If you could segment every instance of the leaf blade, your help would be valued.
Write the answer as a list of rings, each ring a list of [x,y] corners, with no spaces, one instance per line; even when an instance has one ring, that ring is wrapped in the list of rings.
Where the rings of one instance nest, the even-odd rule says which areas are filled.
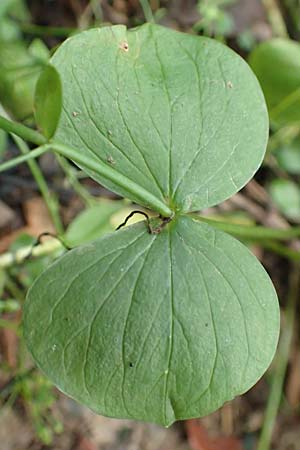
[[[40,130],[48,140],[52,138],[55,133],[61,113],[62,105],[62,90],[60,77],[56,69],[50,65],[45,65],[37,82],[35,93],[35,118],[37,125]]]
[[[99,413],[108,416],[139,419],[169,425],[176,420],[206,415],[237,395],[246,391],[258,380],[270,363],[277,344],[279,323],[278,306],[275,292],[267,275],[252,254],[239,242],[222,232],[214,230],[208,225],[181,217],[158,235],[150,235],[144,223],[137,224],[72,251],[57,262],[40,277],[30,291],[26,300],[24,324],[25,338],[35,360],[60,389]]]
[[[259,45],[250,55],[249,62],[260,82],[266,98],[271,120],[278,125],[283,125],[299,122],[300,117],[299,113],[300,105],[300,66],[299,62],[300,54],[300,47],[298,43],[291,40],[279,38],[274,38]]]
[[[69,39],[55,54],[52,61],[61,75],[64,88],[64,110],[57,135],[61,141],[70,143],[75,148],[82,149],[110,165],[112,160],[115,169],[176,209],[184,211],[196,210],[219,203],[240,189],[253,175],[261,163],[265,151],[268,133],[268,121],[264,99],[257,81],[247,65],[240,57],[224,46],[210,39],[178,33],[152,24],[147,24],[135,30],[127,31],[125,27],[119,26],[88,31]],[[89,172],[98,181],[105,184],[109,189],[132,199],[132,195],[110,181]],[[79,55],[82,59],[78,65]]]

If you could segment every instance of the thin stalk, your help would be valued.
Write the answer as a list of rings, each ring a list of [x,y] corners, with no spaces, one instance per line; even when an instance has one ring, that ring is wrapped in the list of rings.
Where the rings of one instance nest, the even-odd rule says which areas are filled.
[[[36,161],[32,160],[28,160],[27,162],[32,174],[41,193],[46,205],[54,225],[55,229],[58,234],[62,234],[64,231],[64,227],[60,217],[59,211],[59,207],[58,203],[56,199],[49,190],[47,183],[41,170],[39,166]],[[25,156],[31,154],[29,148],[25,142],[18,137],[13,135],[15,141],[21,152]],[[0,169],[1,172],[1,166]]]
[[[102,3],[97,0],[90,0],[90,4],[95,18],[97,22],[101,23],[103,19],[103,13],[101,4]]]
[[[275,119],[276,115],[278,117],[279,115],[284,113],[287,108],[299,101],[300,97],[300,88],[298,88],[289,95],[282,100],[279,104],[270,111],[270,115]]]
[[[259,240],[263,239],[278,240],[290,240],[297,237],[300,237],[300,228],[299,226],[286,229],[276,229],[260,226],[251,226],[224,222],[214,219],[207,217],[202,216],[195,214],[191,214],[193,219],[210,224],[216,228],[234,235],[238,237],[243,237],[246,239]]]
[[[77,163],[117,184],[131,193],[143,204],[157,212],[164,217],[169,217],[173,216],[172,210],[164,203],[149,192],[131,180],[121,174],[111,167],[105,164],[100,160],[81,154],[73,149],[58,143],[53,143],[44,145],[33,150],[28,154],[15,158],[12,160],[0,165],[0,172],[4,171],[21,163],[35,158],[48,151],[54,151],[63,156],[72,160]]]
[[[5,286],[9,293],[21,303],[24,301],[24,294],[23,292],[14,281],[9,274],[6,274],[5,282]]]
[[[140,0],[141,8],[142,6],[143,11],[146,21],[150,23],[154,23],[155,22],[151,7],[148,0]]]
[[[12,330],[16,332],[18,332],[18,324],[15,323],[11,321],[4,319],[0,318],[0,328],[4,328]]]
[[[47,139],[43,135],[36,131],[19,123],[9,120],[2,116],[0,116],[0,128],[9,133],[13,133],[25,140],[33,143],[39,146],[43,145],[47,143]]]
[[[300,124],[298,123],[294,123],[296,124],[286,126],[277,130],[270,138],[268,144],[267,150],[267,154],[269,154],[278,149],[279,146],[285,144],[290,143],[299,135],[300,131]]]
[[[44,145],[43,148],[57,152],[63,156],[72,160],[77,163],[115,183],[119,186],[126,189],[129,192],[134,195],[135,199],[139,200],[143,204],[157,212],[164,217],[172,217],[174,212],[162,201],[146,190],[128,178],[118,172],[113,168],[107,164],[103,163],[100,159],[92,158],[76,151],[62,144],[56,143]]]
[[[36,158],[37,158],[48,151],[49,151],[49,149],[42,146],[30,151],[30,152],[21,156],[12,159],[4,163],[0,164],[0,173],[4,171],[8,170],[21,164],[22,163],[27,162]]]
[[[275,35],[279,37],[287,38],[289,37],[285,23],[281,13],[280,8],[277,3],[276,0],[262,0],[262,2],[266,10],[269,20],[270,24]]]
[[[140,201],[156,211],[164,217],[170,217],[174,214],[167,205],[152,194],[115,170],[107,164],[105,164],[98,159],[85,156],[62,144],[56,143],[46,144],[46,138],[39,133],[21,124],[13,122],[0,116],[0,127],[6,131],[15,134],[21,138],[40,145],[40,147],[21,157],[8,162],[0,166],[0,172],[20,163],[36,157],[47,151],[53,150],[65,157],[71,159],[76,162],[117,184],[131,193]]]
[[[287,247],[276,242],[263,239],[259,241],[255,241],[262,247],[290,260],[294,262],[300,261],[300,252]]]
[[[295,322],[296,308],[299,292],[299,287],[300,273],[298,265],[296,263],[290,276],[289,296],[288,303],[286,308],[284,328],[283,328],[275,362],[275,368],[272,376],[271,387],[263,424],[262,429],[257,448],[257,450],[269,450],[271,447],[272,436],[275,423],[282,396],[283,386],[289,358],[292,341]]]
[[[46,36],[63,37],[67,37],[73,34],[78,33],[79,30],[77,28],[59,27],[54,27],[44,26],[27,23],[22,23],[21,22],[20,27],[23,32],[27,34],[31,34],[37,36]]]
[[[102,8],[100,3],[99,0],[90,0],[84,10],[80,17],[79,17],[77,21],[79,29],[83,30],[90,29],[92,16],[94,16],[95,21],[94,22],[94,26],[102,22],[103,19]]]
[[[87,206],[91,206],[95,204],[97,202],[84,186],[82,186],[80,182],[79,182],[74,169],[71,165],[67,159],[60,155],[57,155],[57,159],[61,167],[65,173],[70,184],[73,189],[78,195],[85,202]]]
[[[52,254],[59,250],[63,249],[61,242],[56,239],[50,239],[34,247],[32,245],[21,248],[15,252],[8,252],[0,255],[0,269],[6,269],[15,265],[23,263],[28,257],[30,254],[30,258],[36,257],[40,257]]]

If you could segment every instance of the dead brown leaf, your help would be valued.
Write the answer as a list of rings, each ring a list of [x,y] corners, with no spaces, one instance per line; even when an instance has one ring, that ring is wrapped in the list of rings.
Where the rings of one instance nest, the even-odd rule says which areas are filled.
[[[185,426],[189,443],[192,450],[243,450],[242,444],[237,438],[233,437],[220,437],[214,438],[210,437],[207,431],[199,419],[193,419],[185,421]]]
[[[1,328],[0,333],[0,344],[2,356],[5,361],[9,367],[13,370],[17,368],[17,354],[18,342],[18,338],[15,331],[11,329],[7,328]],[[9,318],[4,315],[3,318],[7,320]]]
[[[36,237],[44,232],[48,232],[55,233],[55,230],[47,208],[44,201],[41,197],[34,197],[24,202],[23,207],[23,212],[25,220],[26,226],[12,232],[0,239],[0,253],[5,252],[9,247],[16,239],[21,233],[26,233],[32,236]]]
[[[291,357],[290,368],[288,376],[287,381],[286,393],[289,404],[294,408],[298,407],[300,403],[300,350],[297,345],[292,353]]]

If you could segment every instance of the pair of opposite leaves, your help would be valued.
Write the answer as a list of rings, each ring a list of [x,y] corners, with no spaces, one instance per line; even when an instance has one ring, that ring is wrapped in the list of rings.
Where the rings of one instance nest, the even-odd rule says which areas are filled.
[[[175,420],[206,415],[237,395],[246,391],[260,378],[272,360],[278,339],[279,315],[275,291],[265,271],[248,249],[228,235],[200,222],[188,213],[218,204],[239,190],[253,175],[263,160],[268,134],[268,121],[264,99],[257,81],[247,65],[238,55],[214,40],[182,34],[155,25],[145,25],[129,32],[122,26],[90,30],[67,40],[54,55],[52,62],[60,74],[63,88],[63,111],[55,138],[94,159],[102,160],[170,206],[175,216],[159,234],[149,234],[144,222],[134,225],[72,250],[58,260],[40,276],[29,291],[24,314],[24,332],[29,347],[37,364],[61,390],[103,415],[144,420],[169,425]],[[86,169],[89,174],[111,190],[134,201],[134,194]]]

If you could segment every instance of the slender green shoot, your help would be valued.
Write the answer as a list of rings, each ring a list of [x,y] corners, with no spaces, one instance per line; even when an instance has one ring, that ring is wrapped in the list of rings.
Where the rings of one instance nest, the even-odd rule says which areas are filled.
[[[79,181],[76,175],[76,170],[70,163],[67,159],[60,155],[57,155],[57,158],[58,162],[65,173],[67,178],[70,185],[73,189],[84,202],[87,206],[91,206],[97,203],[97,201]]]
[[[286,246],[280,244],[280,243],[269,240],[266,240],[262,239],[260,240],[256,242],[258,242],[260,246],[277,254],[283,257],[295,262],[300,261],[300,252]]]
[[[49,149],[44,147],[39,147],[33,150],[32,150],[27,153],[3,163],[0,166],[0,173],[4,171],[8,170],[21,164],[37,158],[48,151],[49,151]]]
[[[152,10],[148,0],[140,0],[141,8],[142,6],[143,11],[146,21],[146,22],[153,23],[155,22]]]
[[[13,133],[25,140],[33,143],[37,145],[43,145],[47,143],[47,139],[43,135],[36,131],[19,123],[10,120],[0,115],[0,128],[9,133]]]
[[[275,35],[279,37],[288,38],[288,34],[285,22],[282,16],[280,8],[276,0],[262,0],[262,3],[266,10],[269,20],[271,26]]]
[[[18,324],[12,321],[0,318],[0,329],[3,328],[12,330],[16,332],[18,331]]]
[[[36,36],[46,36],[61,37],[63,38],[68,37],[73,34],[77,33],[80,31],[76,28],[66,27],[52,27],[39,25],[28,23],[21,23],[20,26],[21,30],[26,34],[30,34]]]
[[[87,168],[117,184],[132,194],[143,204],[157,212],[164,217],[171,217],[174,213],[164,202],[160,200],[151,193],[140,186],[133,181],[118,172],[110,166],[95,157],[87,156],[77,151],[62,144],[53,142],[39,147],[27,154],[16,158],[0,165],[0,172],[6,170],[26,161],[28,161],[39,156],[48,151],[53,151]]]
[[[61,235],[64,231],[64,227],[60,217],[59,210],[59,206],[56,198],[50,191],[48,187],[47,183],[41,170],[37,162],[33,159],[29,159],[27,162],[31,172],[41,193],[47,207],[57,233]],[[23,156],[31,155],[31,152],[27,144],[20,138],[14,135],[13,136],[15,141]]]
[[[238,237],[243,237],[246,239],[260,240],[265,239],[274,240],[284,240],[282,241],[290,240],[294,238],[300,237],[300,227],[296,226],[292,228],[286,229],[275,229],[256,225],[252,226],[245,225],[232,223],[224,222],[214,219],[208,217],[200,216],[196,214],[192,214],[192,217],[196,220],[211,224],[216,228],[229,233]]]
[[[0,269],[6,269],[16,265],[17,264],[21,264],[27,259],[29,255],[33,258],[36,258],[52,254],[59,251],[59,250],[63,251],[63,245],[59,240],[55,239],[50,239],[34,247],[32,245],[23,247],[19,249],[15,252],[8,252],[0,255]]]
[[[121,174],[111,167],[95,157],[87,156],[77,151],[62,144],[53,142],[42,147],[41,148],[52,150],[73,161],[78,164],[87,168],[117,184],[135,196],[143,204],[157,212],[164,217],[171,217],[174,213],[167,205],[152,194],[125,176]]]
[[[300,274],[298,264],[295,264],[294,269],[291,273],[290,278],[290,291],[288,304],[286,310],[284,328],[283,328],[275,362],[274,372],[272,377],[271,388],[265,414],[264,422],[258,444],[257,450],[270,450],[273,431],[282,396],[283,386],[289,358],[295,323],[296,306],[298,298]]]

